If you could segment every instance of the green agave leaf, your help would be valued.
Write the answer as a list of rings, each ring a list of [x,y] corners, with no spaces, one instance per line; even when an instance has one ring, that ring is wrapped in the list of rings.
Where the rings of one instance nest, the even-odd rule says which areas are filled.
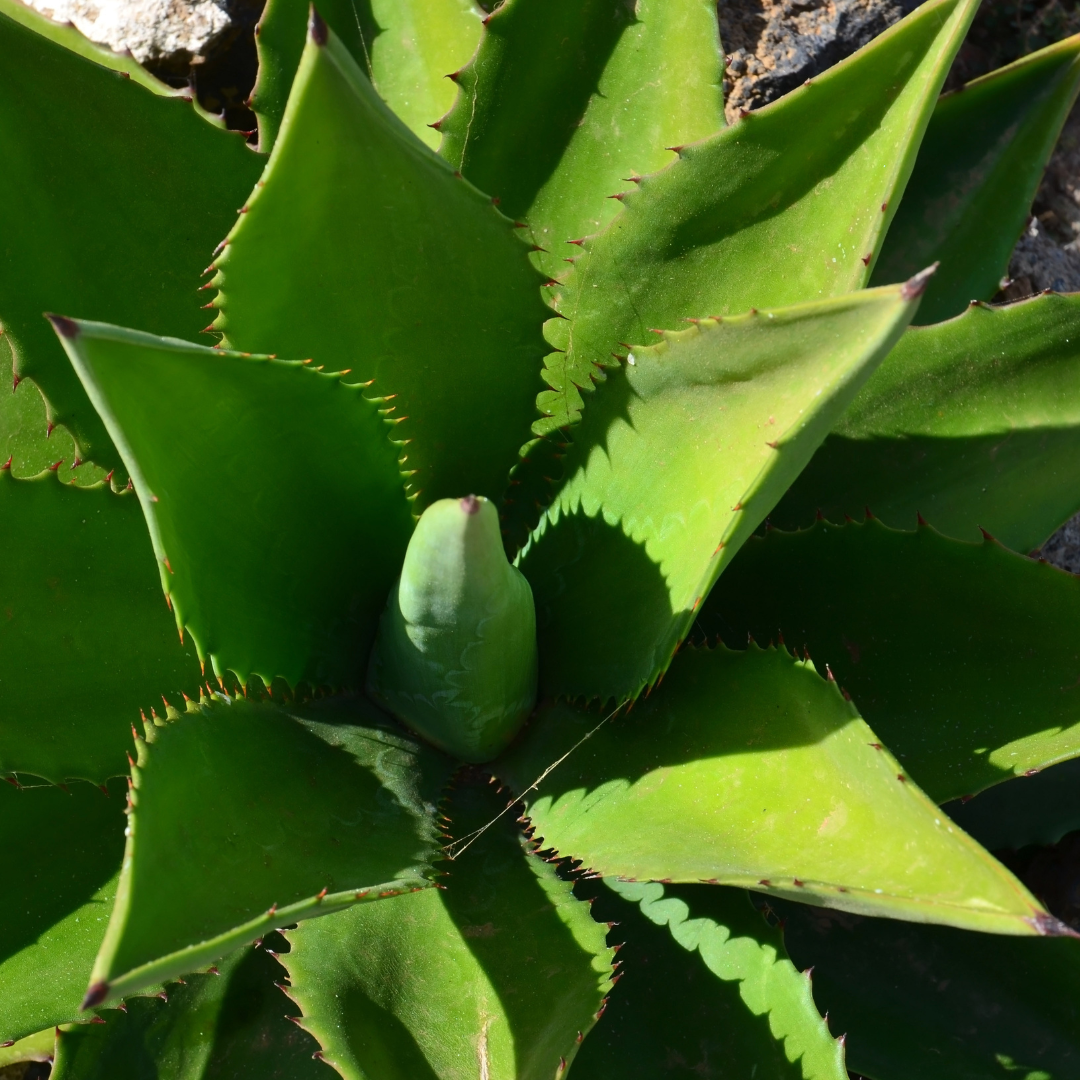
[[[1001,308],[977,306],[948,323],[909,331],[864,387],[849,410],[771,516],[772,523],[787,529],[810,524],[817,509],[836,522],[845,514],[862,517],[866,505],[889,526],[910,529],[920,511],[945,533],[963,539],[978,539],[980,524],[1009,547],[1025,552],[1037,547],[1080,507],[1080,296],[1047,295]]]
[[[1080,756],[1031,775],[1023,774],[1015,782],[1001,783],[971,799],[946,803],[942,808],[951,818],[989,850],[1018,849],[1032,844],[1054,845],[1066,834],[1080,828]]]
[[[480,37],[482,9],[470,0],[320,0],[318,12],[370,78],[382,98],[412,132],[434,149],[440,140],[431,126],[452,106],[456,91],[446,76],[461,67],[473,53]],[[251,102],[259,121],[260,150],[269,151],[279,132],[290,88],[300,62],[310,8],[308,0],[268,0],[257,30],[259,71]]]
[[[651,1079],[669,1072],[701,1075],[723,1080],[753,1076],[757,1080],[847,1080],[843,1043],[832,1038],[814,1003],[810,979],[795,969],[784,953],[782,934],[767,925],[739,891],[715,887],[628,883],[606,880],[592,908],[593,917],[615,921],[626,940],[619,953],[626,970],[606,1009],[603,1021],[588,1037],[576,1062],[577,1073],[591,1080],[641,1077]]]
[[[147,743],[140,741],[125,856],[116,904],[84,1004],[90,1007],[206,965],[273,928],[362,901],[429,885],[435,841],[434,802],[451,766],[437,752],[412,740],[362,698],[343,698],[306,706],[247,701],[216,692],[211,699],[146,725]]]
[[[52,1062],[55,1046],[55,1032],[53,1027],[7,1045],[0,1043],[0,1069],[10,1065],[28,1062]]]
[[[214,324],[235,348],[309,358],[331,370],[352,369],[352,379],[375,379],[377,392],[392,396],[410,443],[407,460],[423,502],[475,493],[498,499],[534,417],[543,350],[540,324],[546,313],[525,248],[490,202],[412,135],[381,101],[344,46],[316,21],[295,81],[289,107],[262,186],[257,189],[216,264],[220,313]]]
[[[123,70],[109,70],[64,46],[72,42],[64,27],[47,31],[65,44],[40,35],[41,20],[10,0],[0,10],[0,135],[5,151],[0,183],[0,230],[5,238],[0,263],[0,322],[15,353],[17,374],[34,378],[48,398],[51,422],[68,425],[81,454],[110,470],[120,465],[119,457],[41,313],[49,309],[94,316],[163,333],[192,337],[207,321],[197,298],[199,276],[260,172],[264,160],[251,152],[241,136],[206,123],[186,100],[163,96]]]
[[[797,966],[813,965],[814,992],[836,1030],[847,1032],[848,1062],[852,1070],[878,1080],[978,1080],[1015,1075],[1031,1080],[1065,1080],[1076,1075],[1080,1049],[1080,942],[1073,938],[1039,941],[977,935],[945,928],[854,917],[786,903],[780,905],[786,945]]]
[[[317,1043],[288,1018],[290,1002],[276,983],[284,976],[279,963],[262,948],[247,946],[223,960],[215,972],[190,975],[180,983],[168,985],[161,996],[129,999],[123,1011],[104,1011],[105,1022],[60,1030],[52,1080],[145,1080],[150,1077],[172,1080],[332,1080],[334,1073],[312,1055],[318,1051]],[[267,948],[283,940],[277,933],[266,942]]]
[[[988,300],[998,291],[1048,160],[1080,87],[1080,34],[1031,54],[940,99],[928,126],[910,180],[872,275],[872,284],[900,280],[939,259],[942,266],[930,284],[918,316],[919,323],[935,323],[961,313],[972,299]]]
[[[200,673],[192,644],[181,645],[161,594],[145,524],[136,498],[112,493],[107,486],[85,489],[59,483],[50,472],[35,481],[17,481],[0,474],[0,547],[6,553],[0,571],[0,657],[4,666],[0,688],[0,773],[29,773],[57,782],[74,777],[98,782],[126,772],[131,726],[140,710],[160,702],[161,692],[195,691]]]
[[[413,524],[396,457],[379,404],[335,376],[304,370],[303,363],[237,355],[108,326],[53,317],[60,338],[131,474],[148,523],[163,587],[174,608],[177,625],[191,634],[202,658],[209,656],[219,677],[231,669],[244,684],[253,672],[268,686],[277,675],[290,682],[361,686],[368,653],[390,585],[399,569]]]
[[[105,479],[106,472],[91,462],[82,462],[77,453],[74,441],[66,428],[49,425],[47,405],[38,387],[29,380],[17,380],[14,376],[14,352],[9,338],[0,327],[0,385],[14,385],[12,394],[0,394],[0,466],[17,478],[35,477],[48,470],[57,471],[63,479],[81,486],[91,486]]]
[[[524,800],[538,838],[562,855],[575,857],[596,873],[628,879],[735,885],[841,909],[1009,934],[1060,933],[1060,924],[1044,912],[1016,879],[929,802],[837,688],[781,650],[731,652],[719,645],[715,650],[684,649],[669,668],[664,685],[622,717],[558,703],[541,709],[523,737],[498,765],[499,774]]]
[[[528,224],[533,242],[546,250],[537,253],[537,263],[551,277],[564,276],[566,242],[595,232],[615,216],[619,206],[608,197],[624,189],[628,177],[655,171],[671,160],[668,148],[702,139],[723,127],[722,62],[715,4],[708,0],[640,0],[635,5],[613,0],[511,0],[492,11],[474,60],[454,76],[461,90],[452,112],[437,125],[444,138],[439,152],[480,189],[499,198],[503,212]]]
[[[124,782],[113,780],[104,792],[87,783],[73,783],[69,791],[53,786],[22,788],[0,784],[0,850],[4,852],[5,872],[0,878],[0,923],[5,928],[0,943],[0,1043],[5,1044],[80,1018],[80,1006],[94,958],[103,940],[114,895],[124,849]]]
[[[701,613],[700,631],[720,634],[730,645],[745,643],[747,632],[764,641],[778,634],[795,649],[807,648],[818,665],[827,664],[878,734],[931,797],[938,802],[973,793],[1005,779],[1080,754],[1080,580],[1053,567],[1022,558],[989,539],[979,546],[946,539],[925,525],[913,533],[896,532],[873,520],[839,527],[824,522],[794,535],[774,530],[749,542]]]
[[[515,827],[505,815],[480,835],[452,863],[446,886],[354,908],[332,917],[303,924],[287,933],[293,949],[283,959],[292,980],[290,994],[303,1009],[303,1026],[318,1038],[326,1058],[346,1080],[455,1080],[478,1076],[490,1080],[548,1080],[564,1076],[582,1038],[594,1023],[611,982],[613,950],[605,946],[606,927],[591,920],[587,904],[573,898],[570,884],[558,878],[553,867],[525,849]],[[452,793],[448,811],[459,841],[493,820],[506,805],[493,789],[468,779]]]
[[[780,310],[700,322],[690,330],[666,334],[661,345],[629,352],[622,368],[611,374],[578,431],[564,463],[567,478],[519,561],[536,598],[541,690],[548,694],[627,699],[662,673],[717,576],[794,479],[875,365],[890,351],[917,306],[921,279],[908,284]]]
[[[622,212],[596,237],[585,239],[565,288],[553,290],[557,310],[569,321],[549,328],[550,342],[567,353],[558,364],[549,356],[545,378],[562,399],[545,402],[559,426],[578,419],[579,407],[568,386],[588,387],[621,343],[641,344],[651,328],[674,328],[685,318],[794,304],[842,294],[862,286],[908,178],[923,131],[952,59],[977,8],[976,0],[931,0],[847,60],[807,85],[708,139],[679,149],[679,160],[622,195]]]

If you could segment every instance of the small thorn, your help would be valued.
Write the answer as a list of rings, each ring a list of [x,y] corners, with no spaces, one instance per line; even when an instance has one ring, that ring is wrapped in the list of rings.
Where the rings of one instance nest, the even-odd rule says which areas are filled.
[[[59,468],[63,462],[63,458],[54,464],[49,467],[49,471],[56,472]]]
[[[815,520],[820,522],[825,520],[822,510],[818,508],[815,514]]]
[[[767,887],[771,887],[771,881],[768,879],[760,879],[758,884]]]
[[[996,538],[990,534],[987,530],[980,525],[979,528],[982,535],[984,539],[984,541],[996,543]]]
[[[897,776],[898,781],[902,782],[906,782],[907,780],[906,776],[902,773],[898,773]]]
[[[106,1020],[103,1018],[98,1016],[94,1016],[90,1018],[89,1023],[96,1024],[105,1024]]]
[[[793,878],[793,885],[800,888],[805,887],[804,882],[797,878]]]
[[[872,259],[872,253],[871,253],[860,258],[864,265],[868,267]]]
[[[873,520],[874,516],[868,506],[864,506],[865,520]]]
[[[880,752],[884,749],[883,745],[879,742],[872,742],[867,744]]]
[[[9,456],[6,462],[2,465],[0,465],[0,471],[7,470],[11,470],[12,460],[12,456]]]
[[[207,974],[220,975],[220,972],[217,966],[212,966],[207,969]]]
[[[831,670],[830,666],[826,663],[826,673],[827,681],[835,683],[836,682],[835,677]]]

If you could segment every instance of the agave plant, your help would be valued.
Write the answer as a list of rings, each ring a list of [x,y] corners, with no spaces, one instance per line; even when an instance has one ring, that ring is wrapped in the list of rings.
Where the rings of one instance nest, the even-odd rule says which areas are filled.
[[[22,7],[0,0],[0,320],[15,391],[3,404],[0,770],[12,781],[0,794],[0,1035],[10,1062],[55,1056],[54,1078],[510,1078],[703,1076],[843,1080],[849,1067],[872,1077],[1076,1076],[1080,942],[985,848],[1052,840],[1078,823],[1068,763],[1080,754],[1080,583],[1026,556],[1080,506],[1080,297],[1051,295],[989,307],[1080,79],[1080,40],[1069,39],[939,99],[977,0],[930,0],[861,51],[779,101],[724,126],[721,45],[713,0],[511,0],[487,14],[465,0],[379,0],[307,10],[296,0],[270,0],[258,30],[257,149],[135,66]],[[194,345],[206,297],[213,346]]]

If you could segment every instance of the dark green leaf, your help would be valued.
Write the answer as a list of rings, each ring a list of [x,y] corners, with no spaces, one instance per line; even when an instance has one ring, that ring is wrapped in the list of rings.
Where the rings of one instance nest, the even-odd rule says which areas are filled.
[[[790,647],[808,650],[818,665],[828,665],[881,738],[936,802],[975,792],[1014,775],[1080,754],[1080,581],[1051,566],[1030,561],[990,541],[974,545],[946,539],[927,526],[913,533],[895,532],[875,521],[838,527],[825,523],[792,535],[775,530],[748,543],[707,603],[698,626],[705,634],[720,633],[729,644],[744,645],[748,632],[762,642],[781,634]]]
[[[814,1003],[809,977],[797,971],[784,954],[782,936],[754,911],[743,892],[714,886],[669,886],[608,881],[598,889],[592,917],[617,922],[623,978],[611,996],[602,1022],[588,1037],[577,1059],[575,1075],[591,1080],[648,1080],[667,1075],[701,1076],[716,1080],[847,1080],[843,1044],[832,1038]]]
[[[663,685],[621,717],[559,703],[540,709],[521,740],[498,765],[499,773],[523,799],[542,844],[600,874],[628,879],[736,885],[841,909],[1013,934],[1057,932],[1061,929],[1005,868],[959,830],[919,790],[835,686],[781,650],[731,652],[719,645],[715,650],[684,649],[672,663]]]
[[[916,322],[934,323],[961,313],[971,300],[989,300],[998,290],[1015,244],[1023,228],[1044,169],[1080,87],[1080,39],[1080,34],[1037,52],[946,95],[938,103],[925,134],[912,175],[872,275],[872,284],[901,280],[939,259],[942,265],[929,286]]]
[[[141,710],[159,703],[161,693],[195,692],[200,673],[192,644],[181,645],[162,595],[143,515],[135,497],[114,494],[105,486],[88,489],[61,484],[48,472],[36,481],[17,481],[0,474],[0,547],[5,553],[0,569],[0,662],[0,772],[28,773],[59,782],[73,776],[97,782],[126,772],[131,726]]]
[[[651,328],[675,329],[685,318],[738,313],[752,308],[777,307],[839,295],[861,287],[909,175],[922,134],[954,54],[978,5],[974,0],[932,0],[880,36],[875,42],[805,86],[710,138],[681,149],[679,159],[623,196],[622,210],[600,234],[585,241],[565,287],[554,290],[554,301],[568,322],[549,326],[550,342],[567,353],[557,362],[549,356],[546,377],[556,394],[545,397],[545,406],[560,426],[578,418],[579,399],[573,387],[587,387],[621,343],[643,344]]]
[[[123,854],[125,782],[112,781],[107,794],[89,783],[73,782],[69,792],[52,785],[20,789],[0,783],[0,844],[5,868],[0,885],[0,1043],[19,1039],[58,1024],[87,1018],[79,1010],[94,959],[104,937]]]
[[[199,276],[261,171],[264,160],[250,151],[239,134],[207,124],[183,98],[161,96],[121,71],[109,70],[30,30],[6,7],[0,10],[0,140],[4,147],[4,165],[0,175],[0,323],[13,344],[20,376],[31,376],[46,394],[52,422],[68,425],[82,455],[109,469],[120,465],[119,457],[41,313],[48,310],[110,320],[164,334],[192,337],[210,320],[199,309]]]
[[[990,1080],[1015,1076],[1024,1080],[1072,1080],[1080,1066],[1080,941],[1074,939],[1030,940],[972,934],[944,927],[899,924],[889,920],[865,919],[784,903],[779,910],[785,920],[785,942],[797,967],[813,966],[814,993],[819,1005],[828,1011],[832,1028],[847,1034],[848,1062],[852,1070],[878,1080]]]
[[[333,1071],[312,1057],[318,1048],[314,1040],[287,1019],[292,1005],[275,983],[285,975],[280,966],[265,950],[248,946],[222,961],[218,973],[190,974],[184,982],[167,986],[163,997],[131,998],[125,1012],[105,1011],[105,1025],[82,1025],[60,1031],[52,1080],[333,1080]]]
[[[528,224],[533,242],[546,250],[538,253],[538,264],[552,278],[565,275],[566,242],[594,233],[615,215],[619,205],[608,197],[625,189],[627,178],[656,171],[670,160],[670,148],[703,139],[723,127],[722,63],[715,4],[710,0],[555,0],[509,0],[490,15],[476,56],[456,77],[462,92],[449,116],[438,127],[445,137],[439,152],[480,189],[499,198],[503,212]]]
[[[399,569],[413,524],[396,456],[378,405],[337,377],[306,370],[301,363],[246,357],[97,324],[56,319],[57,328],[76,368],[131,473],[149,526],[163,587],[174,608],[178,626],[191,634],[202,658],[209,657],[218,676],[231,669],[244,684],[253,672],[269,686],[275,677],[338,686],[359,686],[386,595]]]
[[[943,532],[962,539],[978,539],[980,525],[1013,549],[1026,552],[1038,546],[1080,507],[1080,296],[1047,295],[1002,308],[977,307],[945,324],[908,331],[870,380],[771,518],[782,529],[809,525],[817,509],[836,522],[846,513],[861,518],[866,507],[894,528],[912,528],[919,511]]]
[[[310,358],[331,370],[352,369],[350,381],[375,379],[375,393],[396,396],[393,405],[409,443],[407,464],[423,503],[473,493],[499,498],[535,415],[544,347],[540,325],[547,312],[539,297],[540,276],[529,266],[527,248],[489,201],[411,134],[381,101],[344,46],[332,34],[323,46],[309,39],[267,173],[218,260],[218,327],[232,348]]]
[[[294,706],[250,702],[216,693],[214,699],[145,727],[150,745],[140,742],[127,849],[114,913],[94,970],[89,1001],[112,999],[205,965],[275,927],[389,893],[428,886],[435,843],[434,802],[450,767],[440,754],[412,740],[362,699],[331,699],[322,705]]]
[[[990,850],[1017,849],[1033,844],[1054,845],[1066,834],[1080,828],[1080,758],[1074,758],[1028,776],[1023,774],[1013,782],[999,784],[969,800],[948,802],[942,807],[962,828]]]
[[[668,334],[659,346],[631,351],[620,371],[613,372],[591,406],[564,463],[567,478],[520,560],[536,599],[542,693],[624,700],[652,682],[666,667],[713,582],[798,473],[874,366],[889,352],[917,306],[918,289],[902,285],[772,312],[752,313]]]
[[[283,960],[292,978],[291,994],[303,1009],[303,1026],[317,1036],[329,1061],[348,1080],[451,1080],[477,1076],[490,1080],[546,1080],[563,1076],[610,987],[612,950],[605,946],[606,927],[591,920],[588,908],[542,859],[526,852],[510,817],[504,816],[456,857],[443,888],[402,896],[301,925],[288,934],[293,949]],[[460,841],[495,818],[505,808],[505,797],[475,781],[455,790],[448,810]]]
[[[415,134],[434,148],[440,139],[431,126],[452,106],[456,90],[446,76],[460,68],[472,55],[480,35],[482,10],[470,0],[319,0],[318,11],[372,81],[386,103]],[[302,54],[310,8],[309,0],[268,0],[260,21],[257,39],[259,72],[251,103],[259,119],[260,149],[268,152],[277,136],[289,93]]]

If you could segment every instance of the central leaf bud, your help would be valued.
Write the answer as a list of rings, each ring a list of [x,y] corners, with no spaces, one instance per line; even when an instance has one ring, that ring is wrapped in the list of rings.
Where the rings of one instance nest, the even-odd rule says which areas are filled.
[[[396,717],[435,745],[471,763],[490,761],[511,741],[536,703],[537,655],[534,602],[528,581],[507,560],[502,543],[497,512],[486,498],[470,496],[434,502],[422,515],[410,541],[400,576],[391,591],[368,667],[368,692]]]

